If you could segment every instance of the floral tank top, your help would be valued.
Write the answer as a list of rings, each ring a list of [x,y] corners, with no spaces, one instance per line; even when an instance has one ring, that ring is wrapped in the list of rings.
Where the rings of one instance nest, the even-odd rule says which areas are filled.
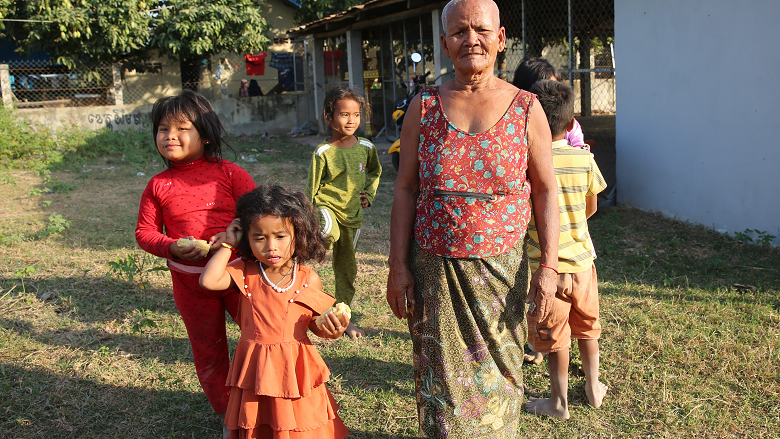
[[[534,95],[521,89],[502,118],[492,128],[480,133],[467,133],[454,126],[443,112],[438,87],[427,87],[421,92],[422,110],[419,155],[419,186],[414,235],[422,249],[439,256],[453,258],[484,258],[504,253],[512,248],[524,236],[531,214],[529,199],[531,188],[526,176],[528,156],[527,123]]]

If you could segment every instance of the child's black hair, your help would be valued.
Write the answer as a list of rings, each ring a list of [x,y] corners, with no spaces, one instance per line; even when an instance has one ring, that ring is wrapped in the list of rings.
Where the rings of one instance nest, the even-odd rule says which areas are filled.
[[[222,159],[222,144],[229,146],[222,137],[225,133],[225,129],[210,103],[205,97],[191,90],[183,90],[179,95],[161,98],[154,103],[151,114],[153,137],[156,146],[156,138],[160,123],[167,119],[179,121],[190,121],[198,133],[204,143],[204,154],[208,161],[217,162]],[[171,166],[169,161],[163,157],[167,167]]]
[[[531,88],[531,92],[537,95],[538,100],[545,112],[552,135],[555,136],[564,133],[574,117],[574,94],[570,86],[565,83],[549,80],[542,80],[536,82]]]
[[[542,80],[547,80],[551,79],[558,80],[557,71],[547,59],[543,58],[525,58],[520,63],[516,69],[512,83],[517,87],[524,90],[529,91],[535,82]]]
[[[359,103],[361,112],[366,116],[371,110],[370,105],[365,98],[362,92],[357,89],[350,86],[336,86],[325,97],[323,108],[323,114],[325,123],[329,126],[332,121],[336,103],[341,100],[350,99]]]
[[[244,195],[238,200],[236,208],[236,216],[240,221],[243,233],[237,247],[242,258],[256,261],[249,244],[248,233],[251,224],[266,215],[272,215],[292,224],[295,248],[293,257],[299,264],[311,260],[322,261],[325,255],[325,239],[322,235],[315,208],[303,193],[275,185],[259,187]]]

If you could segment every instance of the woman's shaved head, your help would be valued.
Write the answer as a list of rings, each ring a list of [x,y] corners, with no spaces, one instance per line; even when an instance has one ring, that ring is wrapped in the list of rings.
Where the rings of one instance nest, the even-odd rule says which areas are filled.
[[[446,34],[448,30],[448,15],[455,9],[458,4],[466,2],[467,3],[475,3],[490,8],[494,19],[496,28],[500,28],[500,19],[498,6],[496,5],[494,0],[452,0],[446,4],[442,11],[442,15],[441,16],[444,34]]]

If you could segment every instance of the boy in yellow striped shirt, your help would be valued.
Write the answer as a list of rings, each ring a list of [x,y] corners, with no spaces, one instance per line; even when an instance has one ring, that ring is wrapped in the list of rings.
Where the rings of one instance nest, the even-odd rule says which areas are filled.
[[[590,151],[571,147],[564,138],[565,133],[573,127],[574,94],[568,84],[544,79],[534,84],[530,92],[536,94],[546,114],[552,135],[553,163],[558,184],[560,220],[558,288],[552,309],[544,319],[538,319],[535,303],[530,303],[528,311],[528,341],[535,352],[547,353],[552,397],[544,399],[531,398],[526,405],[526,410],[531,413],[568,419],[568,373],[571,338],[577,339],[586,380],[585,392],[592,407],[600,407],[608,387],[599,381],[599,340],[600,335],[598,287],[594,262],[595,254],[588,230],[587,220],[597,209],[597,194],[606,188],[606,184]],[[528,256],[532,272],[539,268],[541,252],[533,217],[528,228]]]

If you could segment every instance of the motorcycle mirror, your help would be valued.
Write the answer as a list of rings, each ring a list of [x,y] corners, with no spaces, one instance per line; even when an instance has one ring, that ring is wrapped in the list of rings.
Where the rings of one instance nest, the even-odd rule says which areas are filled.
[[[418,63],[422,61],[422,57],[420,54],[415,52],[411,54],[411,59],[414,63]]]

